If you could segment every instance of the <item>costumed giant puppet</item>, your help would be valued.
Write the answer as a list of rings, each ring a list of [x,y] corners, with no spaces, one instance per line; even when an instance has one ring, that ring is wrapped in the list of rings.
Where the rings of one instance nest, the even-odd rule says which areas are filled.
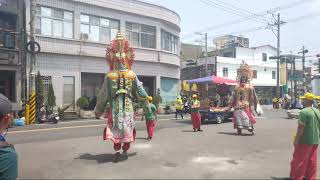
[[[256,95],[254,87],[250,85],[250,81],[252,77],[252,71],[249,65],[243,62],[240,66],[237,79],[239,81],[239,85],[234,89],[232,100],[230,104],[229,109],[234,108],[233,118],[234,128],[237,129],[237,133],[240,135],[242,133],[242,129],[246,129],[253,134],[254,134],[254,128],[253,126],[256,122],[254,115],[252,111],[253,106],[258,115],[260,115],[263,113],[261,108],[258,102],[257,95]]]
[[[96,116],[99,117],[105,113],[108,120],[103,136],[105,140],[111,140],[114,144],[114,149],[116,152],[114,156],[114,161],[116,162],[123,158],[128,158],[127,151],[130,147],[130,143],[134,141],[135,137],[135,130],[134,115],[133,100],[136,98],[144,102],[148,96],[141,83],[138,79],[136,75],[131,69],[134,59],[134,53],[127,40],[118,32],[116,39],[111,42],[111,47],[107,48],[106,59],[110,68],[110,72],[107,73],[100,93],[97,99],[97,103],[95,109]],[[119,154],[122,146],[123,153]]]

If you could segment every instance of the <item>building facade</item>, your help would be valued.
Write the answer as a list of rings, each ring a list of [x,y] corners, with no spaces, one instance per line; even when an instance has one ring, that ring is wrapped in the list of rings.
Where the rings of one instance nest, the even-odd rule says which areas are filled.
[[[9,1],[0,1],[0,92],[9,98],[13,102],[19,105],[21,101],[21,97],[24,96],[23,84],[24,72],[25,56],[24,52],[25,47],[24,28],[24,1],[16,0],[11,0]]]
[[[133,69],[143,83],[149,95],[155,95],[156,90],[160,88],[163,101],[174,101],[178,92],[180,77],[180,18],[177,13],[164,7],[135,0],[110,0],[106,1],[96,0],[37,0],[36,27],[36,35],[41,47],[41,53],[37,55],[35,69],[42,75],[45,86],[45,92],[48,84],[52,83],[56,95],[57,106],[62,106],[69,105],[82,96],[86,96],[92,99],[96,97],[103,82],[105,74],[109,71],[108,66],[105,60],[106,47],[115,36],[119,32],[123,33],[135,50],[135,61]],[[30,0],[27,3],[27,22],[30,18]]]
[[[275,60],[269,59],[269,57],[276,55],[277,51],[271,46],[268,45],[252,48],[235,47],[236,58],[230,57],[225,57],[219,56],[215,57],[201,58],[196,60],[196,65],[188,66],[186,63],[182,64],[181,76],[181,80],[196,79],[194,78],[205,77],[205,64],[207,61],[208,71],[208,75],[213,75],[215,74],[219,77],[223,77],[235,80],[237,77],[239,67],[242,62],[248,63],[251,67],[253,71],[253,78],[251,82],[252,85],[255,86],[257,93],[261,101],[269,101],[264,103],[270,103],[271,98],[270,97],[274,96],[276,88],[276,69],[277,65]]]
[[[199,45],[190,44],[182,43],[181,44],[181,55],[180,57],[181,61],[184,61],[192,59],[197,59],[204,56],[203,51],[203,47]]]
[[[217,49],[224,49],[234,47],[240,47],[249,48],[249,39],[244,37],[237,36],[231,35],[226,35],[224,36],[218,37],[214,39],[213,38],[213,43],[215,44]]]

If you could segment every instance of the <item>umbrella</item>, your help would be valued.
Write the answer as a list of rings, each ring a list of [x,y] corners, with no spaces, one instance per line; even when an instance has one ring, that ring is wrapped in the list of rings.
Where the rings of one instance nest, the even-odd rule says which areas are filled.
[[[219,77],[213,75],[211,76],[200,78],[195,79],[191,80],[188,80],[187,83],[190,84],[226,84],[233,85],[237,83],[237,81],[235,80],[233,80],[225,78]]]

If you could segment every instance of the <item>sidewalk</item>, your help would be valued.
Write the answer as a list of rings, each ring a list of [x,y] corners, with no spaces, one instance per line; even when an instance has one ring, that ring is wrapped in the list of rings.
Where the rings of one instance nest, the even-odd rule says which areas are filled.
[[[57,124],[48,123],[38,124],[34,124],[23,126],[17,126],[10,128],[9,127],[9,132],[21,131],[37,129],[60,128],[63,127],[86,126],[92,126],[105,124],[105,120],[102,118],[98,119],[80,119],[64,121],[59,121],[59,123]],[[175,114],[164,114],[162,115],[158,115],[158,119],[159,121],[170,120],[175,120]],[[146,121],[141,121],[141,116],[138,116],[136,119],[136,123],[141,123]],[[184,117],[184,119],[189,119],[190,117],[190,115],[189,114],[185,114]]]
[[[75,120],[61,121],[57,124],[44,123],[42,124],[34,124],[23,126],[17,126],[10,128],[9,129],[10,132],[16,131],[20,131],[38,129],[58,128],[65,127],[84,126],[92,126],[105,124],[105,120],[103,118],[99,119],[80,119],[80,118]],[[175,114],[162,114],[158,115],[158,121],[167,120],[175,120]],[[262,109],[265,111],[273,111],[272,105],[261,105]],[[141,116],[136,117],[136,123],[141,123],[145,121],[141,121]],[[184,114],[184,119],[189,119],[191,118],[190,114]],[[180,116],[177,118],[180,119]]]

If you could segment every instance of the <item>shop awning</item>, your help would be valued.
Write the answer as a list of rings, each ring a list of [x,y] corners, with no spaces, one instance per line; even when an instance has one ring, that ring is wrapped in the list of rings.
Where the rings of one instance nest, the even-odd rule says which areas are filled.
[[[191,80],[188,80],[187,83],[190,84],[223,84],[234,85],[238,82],[235,80],[233,80],[225,78],[219,77],[213,75],[211,76],[200,78],[195,79]]]

